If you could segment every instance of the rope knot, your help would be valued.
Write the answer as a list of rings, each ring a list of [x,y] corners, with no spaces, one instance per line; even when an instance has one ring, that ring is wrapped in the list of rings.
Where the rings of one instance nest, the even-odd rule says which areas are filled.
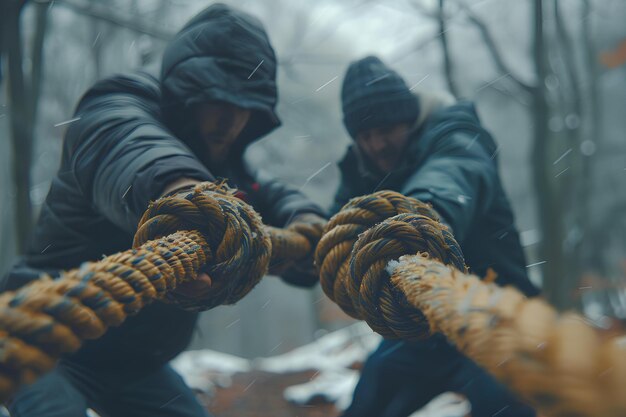
[[[204,310],[223,304],[233,304],[247,294],[260,280],[267,270],[271,253],[271,242],[268,234],[264,228],[260,217],[251,206],[235,196],[236,191],[223,184],[206,183],[197,184],[190,190],[185,190],[152,202],[140,221],[134,241],[134,247],[138,247],[148,241],[183,230],[197,230],[206,241],[205,256],[207,265],[201,266],[200,271],[208,274],[212,282],[210,290],[201,299],[186,297],[179,293],[171,292],[167,293],[167,299],[187,309],[196,310]],[[196,279],[197,271],[190,267],[182,278],[182,282]]]
[[[355,318],[361,318],[353,306],[348,291],[348,273],[351,250],[359,235],[371,227],[390,217],[404,213],[414,213],[438,219],[437,215],[429,205],[396,192],[384,190],[372,194],[351,199],[327,224],[323,238],[319,242],[315,256],[315,260],[320,272],[320,280],[322,288],[327,295],[334,301],[349,315]]]
[[[351,253],[348,284],[348,291],[354,308],[373,330],[385,336],[412,339],[418,338],[428,334],[428,327],[421,313],[410,305],[401,291],[397,289],[390,279],[394,264],[401,256],[409,254],[423,254],[462,271],[466,270],[461,250],[448,228],[432,218],[419,214],[405,213],[389,218],[360,235]]]
[[[317,248],[316,261],[320,269],[320,280],[325,293],[348,314],[356,318],[366,320],[373,329],[385,336],[404,337],[409,333],[412,339],[416,337],[415,322],[424,323],[421,314],[413,309],[409,309],[403,296],[391,285],[387,268],[390,262],[406,254],[425,253],[465,271],[461,250],[447,227],[441,224],[435,211],[427,204],[391,191],[381,191],[370,195],[352,199],[331,219]]]

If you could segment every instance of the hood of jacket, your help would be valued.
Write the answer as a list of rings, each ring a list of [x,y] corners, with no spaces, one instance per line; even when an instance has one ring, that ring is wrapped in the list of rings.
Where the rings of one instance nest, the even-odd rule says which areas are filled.
[[[239,155],[253,141],[267,134],[280,125],[280,121],[275,111],[278,96],[276,81],[276,56],[262,24],[257,18],[222,4],[214,4],[200,12],[183,27],[169,44],[164,53],[160,77],[163,116],[169,128],[195,151],[199,138],[191,110],[194,105],[215,100],[227,102],[252,111],[252,115],[239,140]]]

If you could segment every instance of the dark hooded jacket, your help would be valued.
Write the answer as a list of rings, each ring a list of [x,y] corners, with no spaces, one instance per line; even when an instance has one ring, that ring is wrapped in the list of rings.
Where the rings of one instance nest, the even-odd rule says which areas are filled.
[[[60,270],[75,268],[84,262],[130,248],[138,221],[150,201],[158,198],[167,184],[178,178],[187,177],[202,180],[214,180],[217,175],[228,177],[232,183],[245,193],[245,197],[262,215],[265,223],[283,227],[292,216],[302,213],[325,214],[295,189],[282,184],[266,174],[251,175],[244,167],[243,154],[246,145],[277,127],[280,123],[274,112],[277,96],[275,81],[276,63],[274,52],[260,23],[253,17],[218,4],[207,8],[188,23],[169,45],[164,54],[161,81],[144,73],[115,76],[98,82],[80,100],[74,116],[77,120],[70,125],[65,137],[60,168],[53,181],[36,226],[30,247],[23,258],[4,279],[3,289],[15,289],[36,278],[44,271],[56,277]],[[166,362],[182,350],[190,340],[197,315],[159,302],[149,306],[117,328],[112,328],[102,339],[86,342],[80,351],[68,358],[91,367],[148,369]],[[222,100],[253,110],[250,122],[243,133],[243,143],[224,172],[216,173],[202,163],[197,134],[187,116],[192,105],[208,100]]]
[[[484,277],[490,267],[498,274],[497,282],[502,285],[512,284],[528,295],[537,295],[538,291],[527,278],[524,253],[520,244],[511,207],[501,183],[497,169],[497,148],[490,134],[482,128],[472,103],[460,102],[451,106],[435,110],[411,135],[408,149],[402,163],[388,175],[378,173],[353,145],[339,164],[342,176],[332,212],[338,211],[350,198],[384,189],[390,189],[431,204],[451,228],[463,251],[466,261],[472,272]]]

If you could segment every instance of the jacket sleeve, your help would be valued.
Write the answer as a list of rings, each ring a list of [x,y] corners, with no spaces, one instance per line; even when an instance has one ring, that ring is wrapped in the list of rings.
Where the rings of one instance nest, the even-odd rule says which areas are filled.
[[[425,202],[430,202],[446,224],[450,226],[457,241],[462,242],[470,228],[480,214],[485,212],[491,203],[494,195],[497,179],[497,172],[495,163],[485,148],[478,140],[480,135],[487,135],[486,132],[455,131],[442,138],[430,152],[428,158],[418,170],[411,175],[404,184],[401,191],[404,195],[416,198]]]
[[[342,173],[339,185],[329,212],[331,216],[339,212],[344,205],[353,197],[354,197],[350,187],[348,186],[344,177],[345,174]]]
[[[301,214],[308,213],[316,214],[322,217],[327,217],[327,213],[318,205],[296,188],[279,180],[264,170],[259,170],[255,175],[255,180],[258,185],[258,190],[256,193],[256,198],[259,202],[259,210],[263,218],[265,223],[277,227],[284,227],[295,217]]]
[[[90,200],[95,210],[126,231],[134,232],[138,222],[150,201],[158,198],[165,186],[177,178],[188,177],[200,180],[213,180],[212,175],[195,157],[190,150],[160,122],[158,87],[147,84],[129,76],[117,76],[96,84],[79,103],[75,117],[77,121],[72,124],[66,135],[66,144],[72,170],[83,195]]]

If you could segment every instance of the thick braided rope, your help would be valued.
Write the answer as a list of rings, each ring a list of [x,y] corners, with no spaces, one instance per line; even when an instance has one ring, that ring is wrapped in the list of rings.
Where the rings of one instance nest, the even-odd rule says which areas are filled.
[[[195,279],[201,266],[213,258],[213,252],[201,234],[194,232],[179,232],[144,244],[137,248],[109,256],[98,262],[85,263],[80,268],[63,273],[61,277],[55,280],[44,276],[14,292],[7,292],[0,295],[0,370],[0,400],[5,401],[21,384],[29,383],[53,367],[60,355],[77,351],[84,340],[97,338],[104,334],[109,327],[121,324],[127,316],[135,314],[152,301],[163,297],[179,283]]]
[[[325,228],[323,237],[318,244],[315,254],[315,261],[319,269],[321,286],[327,296],[337,303],[346,313],[355,318],[361,318],[358,305],[353,305],[353,299],[350,295],[351,287],[354,293],[354,285],[350,284],[349,273],[350,254],[359,235],[376,224],[390,217],[404,213],[412,213],[419,214],[433,218],[437,218],[436,213],[427,205],[392,191],[381,191],[373,194],[355,198],[345,205],[340,212],[333,216]]]
[[[622,393],[626,378],[626,354],[624,344],[613,338],[606,340],[579,316],[570,313],[560,316],[544,302],[538,299],[528,300],[514,288],[486,284],[477,277],[465,273],[460,249],[446,229],[433,219],[423,215],[402,214],[390,218],[360,234],[348,254],[346,239],[337,239],[330,229],[318,245],[317,262],[321,269],[327,268],[338,275],[324,287],[334,289],[341,279],[343,292],[336,299],[338,292],[327,292],[344,310],[366,321],[376,331],[386,336],[410,339],[425,337],[434,332],[441,332],[465,354],[476,361],[549,416],[626,416],[626,397]],[[335,228],[344,226],[337,234],[345,233],[346,222],[330,219]],[[338,260],[343,264],[339,267],[333,265]],[[327,275],[321,274],[322,284]]]
[[[135,247],[149,240],[172,233],[178,230],[195,230],[202,234],[212,251],[213,257],[201,270],[209,275],[212,281],[210,296],[200,299],[187,299],[179,294],[168,293],[166,298],[188,309],[206,310],[222,304],[232,304],[247,294],[259,281],[266,272],[272,252],[271,239],[263,225],[259,215],[246,203],[234,196],[234,190],[222,185],[210,183],[203,183],[195,186],[191,192],[184,191],[168,198],[162,198],[151,204],[140,221],[134,242]]]
[[[286,265],[295,262],[301,262],[313,257],[314,252],[324,230],[314,225],[299,223],[294,223],[286,229],[282,229],[269,226],[265,226],[271,238],[272,246],[272,256],[270,270],[273,266]]]
[[[277,229],[271,228],[270,232],[273,248],[278,248],[278,251],[284,255],[280,256],[273,256],[269,268],[269,273],[275,275],[280,275],[287,282],[297,285],[309,286],[317,283],[319,279],[313,256],[316,247],[323,233],[325,224],[319,217],[306,216],[304,220],[301,219],[291,223],[286,229]]]
[[[626,415],[626,341],[622,338],[610,337],[594,329],[582,316],[572,313],[559,314],[542,299],[528,299],[515,289],[485,283],[475,276],[463,273],[422,255],[406,255],[394,267],[389,283],[402,294],[412,308],[421,312],[430,326],[431,332],[441,332],[465,354],[479,364],[546,415],[558,417],[621,417]]]
[[[154,202],[142,218],[135,238],[134,249],[108,256],[100,261],[85,263],[80,268],[63,273],[59,280],[44,276],[14,292],[0,294],[0,400],[5,401],[21,383],[29,383],[53,367],[60,355],[76,351],[85,339],[99,338],[110,326],[119,326],[128,315],[136,314],[147,304],[157,299],[177,303],[186,308],[198,310],[235,302],[248,293],[267,271],[272,250],[269,232],[252,208],[233,196],[233,191],[219,185],[204,183],[184,192]],[[189,299],[172,292],[180,283],[194,280],[201,271],[209,275],[212,283],[209,291],[201,300]],[[308,238],[291,231],[276,232],[276,240],[292,237],[296,242],[293,247],[285,246],[286,253],[276,252],[277,257],[291,256],[308,257],[312,249]]]

